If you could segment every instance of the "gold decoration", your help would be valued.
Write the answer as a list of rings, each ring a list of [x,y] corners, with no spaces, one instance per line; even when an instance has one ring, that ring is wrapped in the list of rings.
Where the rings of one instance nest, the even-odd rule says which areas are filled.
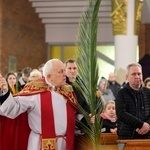
[[[42,139],[42,150],[56,150],[56,139],[54,138],[50,138],[46,139]]]
[[[18,93],[13,96],[24,95],[30,95],[39,93],[47,91],[49,91],[51,88],[48,84],[47,85],[43,79],[40,79],[35,81],[29,82],[28,82],[22,90]]]
[[[112,17],[113,33],[114,35],[123,34],[127,34],[127,0],[112,0],[112,12],[111,17]]]
[[[139,33],[141,22],[141,14],[143,5],[143,1],[141,0],[135,0],[135,13],[136,11],[135,15],[134,28],[134,34],[136,35],[140,34]]]
[[[50,91],[52,87],[51,87],[47,84],[46,83],[43,79],[38,79],[38,80],[30,82],[28,82],[22,90],[18,93],[13,96],[24,96],[36,94],[43,92]],[[74,94],[72,86],[68,84],[65,85],[61,87],[58,87],[54,90],[64,96],[68,101],[70,103],[77,109],[77,103],[76,96]]]
[[[127,8],[129,1],[127,0],[111,0],[112,2],[112,13],[111,13],[113,29],[113,34],[116,35],[123,35],[127,34],[127,16],[131,14],[127,14]],[[133,8],[135,13],[134,26],[134,34],[137,35],[138,35],[140,27],[141,21],[141,15],[143,4],[143,0],[134,0],[135,2],[135,8]]]
[[[62,90],[66,92],[73,92],[73,89],[71,85],[63,85],[65,86],[61,86],[61,90]]]

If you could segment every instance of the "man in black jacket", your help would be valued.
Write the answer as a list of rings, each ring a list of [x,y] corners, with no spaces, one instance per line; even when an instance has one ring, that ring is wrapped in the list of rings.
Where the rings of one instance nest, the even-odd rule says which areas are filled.
[[[142,86],[143,79],[142,74],[142,68],[140,64],[136,63],[132,63],[127,66],[127,73],[126,77],[128,81],[124,88],[120,89],[120,90],[117,95],[116,102],[116,112],[118,120],[118,138],[121,139],[145,139],[150,138],[150,112],[150,90],[143,87]]]
[[[88,106],[82,94],[73,84],[73,82],[77,81],[77,80],[82,82],[82,81],[78,75],[78,70],[76,62],[77,61],[73,59],[69,59],[65,62],[66,78],[66,83],[70,84],[71,85],[72,85],[74,91],[79,104],[80,104],[80,105],[86,112],[90,113],[89,107]]]

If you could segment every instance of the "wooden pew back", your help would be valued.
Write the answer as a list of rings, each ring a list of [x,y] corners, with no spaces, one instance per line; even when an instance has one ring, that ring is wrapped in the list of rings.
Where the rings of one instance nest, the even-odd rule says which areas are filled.
[[[100,137],[100,141],[102,149],[103,150],[118,150],[118,147],[117,142],[118,138],[117,134],[109,133],[101,133]]]
[[[137,140],[117,140],[118,144],[124,144],[124,146],[123,150],[150,150],[150,140],[146,139],[139,139]]]
[[[118,140],[118,138],[117,134],[109,133],[101,133],[100,138],[100,142],[101,146],[100,146],[101,148],[99,149],[106,150],[119,150],[118,145],[118,144],[123,145],[123,149],[122,147],[121,150],[150,150],[150,139],[146,139],[132,140]],[[84,138],[86,141],[86,137],[83,135],[84,136],[80,136],[76,138],[76,144],[77,144],[75,148],[75,150],[88,150],[92,150],[90,145],[87,145],[91,143],[87,142],[86,147],[85,145],[85,149],[83,143],[81,142]],[[87,148],[88,146],[88,149]]]
[[[117,141],[118,137],[117,134],[109,133],[101,133],[100,138],[100,148],[98,149],[103,150],[118,150]],[[75,148],[73,149],[78,150],[92,150],[90,143],[89,141],[88,143],[86,136],[84,135],[79,135],[81,136],[76,136],[75,139]]]

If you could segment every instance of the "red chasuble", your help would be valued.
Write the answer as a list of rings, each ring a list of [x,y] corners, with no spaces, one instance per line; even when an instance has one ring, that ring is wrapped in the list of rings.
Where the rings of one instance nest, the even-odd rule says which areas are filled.
[[[24,113],[20,115],[15,119],[10,119],[6,117],[2,116],[0,116],[0,150],[27,150],[28,137],[29,137],[30,130],[28,124],[27,115],[28,114]]]
[[[55,147],[57,138],[55,134],[54,122],[52,104],[51,97],[51,93],[49,92],[50,88],[44,81],[44,79],[40,80],[35,81],[37,82],[31,82],[25,86],[23,90],[15,96],[20,95],[24,96],[31,95],[39,93],[41,93],[41,110],[42,120],[41,124],[42,126],[41,145],[41,149],[44,150],[55,150]],[[24,113],[15,118],[16,119],[10,119],[3,116],[0,116],[0,150],[27,150],[28,140],[29,135],[30,131],[28,124],[27,115],[28,114]],[[74,111],[76,107],[76,100],[73,94],[72,90],[70,90],[70,85],[66,85],[56,90],[58,92],[64,96],[68,100],[67,103],[67,125],[66,146],[66,150],[73,150],[73,145],[74,137],[73,132],[74,134],[75,122]],[[50,120],[49,122],[47,121]]]

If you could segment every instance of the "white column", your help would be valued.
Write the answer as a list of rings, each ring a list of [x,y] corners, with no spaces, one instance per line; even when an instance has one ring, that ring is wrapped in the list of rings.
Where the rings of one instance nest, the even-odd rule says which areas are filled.
[[[125,81],[126,68],[128,64],[132,63],[133,62],[137,62],[137,53],[138,39],[138,35],[139,27],[141,20],[141,14],[142,4],[143,6],[142,0],[112,0],[112,19],[114,35],[115,55],[115,72],[117,75],[117,81],[121,83]]]
[[[129,63],[136,62],[137,52],[137,48],[138,36],[136,35],[134,35],[134,24],[135,6],[135,0],[128,0],[127,3],[127,34],[125,35],[116,35],[114,36],[115,50],[115,68],[116,70],[121,69],[126,69],[126,67]]]

